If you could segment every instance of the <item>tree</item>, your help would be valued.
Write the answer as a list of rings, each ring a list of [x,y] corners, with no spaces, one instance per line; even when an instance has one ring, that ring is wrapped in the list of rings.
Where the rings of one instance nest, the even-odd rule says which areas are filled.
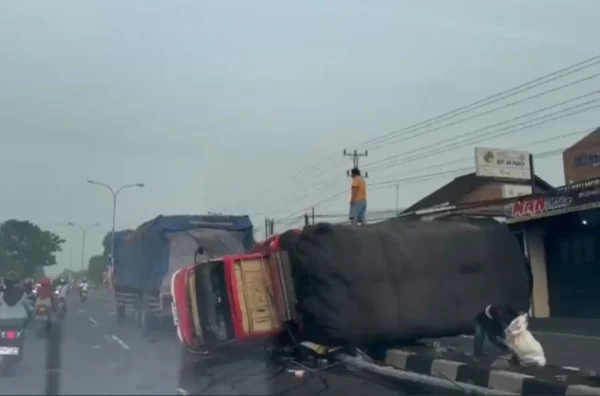
[[[18,272],[19,274],[23,272],[22,268],[12,257],[8,255],[4,249],[0,245],[0,277],[4,276],[7,272],[12,271]]]
[[[87,275],[89,280],[97,284],[101,284],[103,280],[103,274],[105,270],[106,272],[107,266],[106,258],[102,255],[95,255],[90,258],[88,266]]]
[[[109,231],[105,236],[102,241],[103,251],[103,256],[106,257],[110,254],[111,248],[112,232]]]
[[[106,260],[109,256],[111,251],[112,236],[112,232],[110,230],[105,236],[102,241],[103,251],[103,255]],[[128,229],[127,230],[123,230],[123,231],[128,232],[134,232],[134,230]],[[115,231],[118,232],[120,231]]]
[[[56,265],[56,253],[62,251],[61,245],[65,242],[60,236],[50,231],[43,230],[38,226],[28,221],[20,221],[15,219],[11,219],[0,224],[0,250],[4,256],[3,263],[6,261],[8,265],[15,266],[20,272],[22,276],[28,277],[32,277],[36,271],[36,267],[42,267]]]

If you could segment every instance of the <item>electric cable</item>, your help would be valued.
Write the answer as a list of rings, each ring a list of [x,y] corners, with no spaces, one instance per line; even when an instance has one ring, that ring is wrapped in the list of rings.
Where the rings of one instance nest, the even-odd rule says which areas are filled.
[[[516,86],[452,110],[442,114],[398,130],[364,141],[358,144],[376,143],[391,136],[400,136],[401,134],[438,123],[468,112],[491,104],[526,91],[570,75],[589,68],[600,63],[600,55],[596,55],[582,61],[569,65],[558,70],[518,85]],[[338,154],[333,154],[322,161],[321,161],[306,168],[290,178],[290,181],[294,181],[306,175],[309,170],[319,170],[321,166],[329,162]],[[272,186],[252,195],[263,196],[274,189]],[[225,206],[226,208],[244,202],[248,202],[248,198],[241,198],[232,203]]]

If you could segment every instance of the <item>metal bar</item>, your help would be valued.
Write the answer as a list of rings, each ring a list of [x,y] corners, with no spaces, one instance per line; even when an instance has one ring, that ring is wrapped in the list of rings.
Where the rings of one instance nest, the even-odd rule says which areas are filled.
[[[425,385],[448,390],[457,391],[457,384],[466,392],[484,395],[515,395],[517,394],[495,389],[487,388],[462,382],[456,383],[445,379],[419,374],[397,369],[387,366],[383,366],[376,364],[370,363],[360,359],[352,357],[346,354],[335,354],[334,356],[341,361],[351,366],[357,367],[376,374],[399,380],[410,382],[414,382]]]

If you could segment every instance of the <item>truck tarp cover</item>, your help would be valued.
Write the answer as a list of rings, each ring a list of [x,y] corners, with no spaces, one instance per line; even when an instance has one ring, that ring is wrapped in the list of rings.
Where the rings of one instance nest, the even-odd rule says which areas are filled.
[[[308,338],[319,343],[346,343],[362,345],[374,342],[394,342],[411,341],[419,338],[453,336],[472,333],[475,314],[492,303],[508,303],[518,310],[528,311],[530,298],[529,273],[525,257],[516,239],[505,225],[486,219],[459,218],[428,221],[396,219],[362,227],[326,224],[319,224],[306,227],[299,236],[283,234],[280,239],[281,248],[288,252],[295,278],[299,312],[303,319],[303,328]]]
[[[140,288],[143,286],[141,276],[140,261],[136,260],[135,253],[136,253],[133,238],[133,231],[121,231],[115,233],[114,262],[113,273],[115,285],[132,288]]]
[[[170,293],[170,285],[171,275],[180,269],[193,264],[196,250],[201,246],[205,253],[204,257],[198,257],[199,260],[235,253],[242,253],[253,248],[255,243],[253,233],[253,226],[248,216],[201,215],[160,216],[140,226],[136,232],[143,253],[141,258],[144,262],[144,283],[148,289],[159,289],[161,293]]]

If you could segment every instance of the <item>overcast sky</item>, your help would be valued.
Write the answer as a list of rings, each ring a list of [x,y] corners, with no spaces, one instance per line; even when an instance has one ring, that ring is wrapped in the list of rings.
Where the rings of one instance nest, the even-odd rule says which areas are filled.
[[[0,196],[0,218],[29,219],[68,238],[64,253],[59,256],[61,266],[69,266],[69,252],[78,266],[81,248],[81,231],[60,225],[65,222],[102,223],[98,229],[89,233],[86,258],[100,251],[100,239],[110,228],[112,203],[109,191],[85,183],[88,178],[118,186],[127,183],[146,183],[146,188],[125,190],[118,199],[117,228],[135,227],[158,214],[202,214],[210,210],[252,214],[258,226],[265,216],[294,220],[301,211],[347,188],[350,159],[342,157],[342,149],[369,149],[369,156],[361,162],[361,169],[369,171],[369,210],[395,209],[395,182],[383,189],[377,182],[442,172],[447,174],[399,183],[399,206],[408,206],[458,175],[447,172],[471,166],[474,146],[521,148],[537,153],[569,146],[584,133],[533,146],[529,143],[600,125],[600,112],[595,109],[502,136],[437,153],[447,139],[599,90],[600,77],[452,126],[417,130],[413,139],[371,140],[596,55],[600,48],[597,26],[600,4],[597,0],[420,0],[308,0],[296,1],[266,0],[163,0],[69,0],[53,1],[0,1],[0,174],[4,187]],[[561,157],[555,155],[536,162],[537,173],[553,184],[563,184]],[[599,73],[599,64],[502,102],[507,103]],[[316,206],[317,213],[347,213],[349,196],[345,193]],[[600,98],[593,95],[558,107],[554,111]],[[497,107],[500,103],[475,111],[471,115]],[[278,221],[279,229],[294,223]]]

